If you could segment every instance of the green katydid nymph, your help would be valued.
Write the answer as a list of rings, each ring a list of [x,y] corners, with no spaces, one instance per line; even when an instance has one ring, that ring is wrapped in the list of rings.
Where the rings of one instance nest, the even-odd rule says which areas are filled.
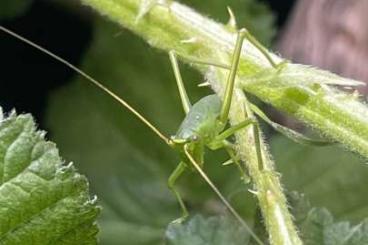
[[[258,244],[263,244],[260,239],[256,236],[217,188],[202,169],[204,162],[204,148],[207,147],[212,150],[223,148],[228,152],[233,162],[237,164],[242,175],[245,179],[246,173],[240,165],[235,152],[230,142],[225,140],[239,130],[253,123],[254,119],[249,119],[237,125],[226,128],[235,83],[235,79],[243,41],[247,35],[247,31],[243,29],[238,32],[227,82],[225,95],[223,100],[215,94],[207,96],[201,99],[193,105],[190,102],[182,80],[175,52],[170,50],[169,55],[174,72],[180,95],[184,111],[186,115],[176,134],[168,138],[143,116],[124,100],[92,77],[59,56],[49,51],[27,39],[11,31],[4,27],[0,26],[0,30],[5,32],[52,57],[70,68],[98,87],[112,97],[137,117],[145,124],[167,144],[178,151],[181,157],[181,161],[168,179],[168,186],[175,195],[178,201],[182,211],[182,216],[173,222],[182,222],[187,218],[188,212],[179,192],[175,189],[175,184],[179,177],[188,169],[194,170],[198,172],[210,186],[229,210],[249,232]]]

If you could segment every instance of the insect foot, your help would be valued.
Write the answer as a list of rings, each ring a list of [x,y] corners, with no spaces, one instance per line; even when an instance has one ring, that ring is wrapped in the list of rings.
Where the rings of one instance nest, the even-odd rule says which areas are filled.
[[[183,216],[174,220],[169,223],[173,224],[180,224],[186,221],[189,216],[190,215],[185,215],[187,216]]]

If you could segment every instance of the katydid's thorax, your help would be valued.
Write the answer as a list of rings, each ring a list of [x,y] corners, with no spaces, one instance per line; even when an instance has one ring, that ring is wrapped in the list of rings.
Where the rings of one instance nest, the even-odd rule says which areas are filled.
[[[176,134],[173,138],[178,140],[182,140],[196,142],[204,144],[211,142],[211,140],[223,130],[224,126],[218,119],[220,114],[221,110],[222,103],[220,98],[216,95],[210,95],[201,99],[193,105],[180,126]]]

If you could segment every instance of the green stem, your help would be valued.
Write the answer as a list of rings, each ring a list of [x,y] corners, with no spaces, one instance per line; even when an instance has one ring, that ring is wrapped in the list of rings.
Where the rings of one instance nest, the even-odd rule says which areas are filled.
[[[263,140],[262,134],[257,126],[250,126],[236,134],[237,144],[237,152],[245,163],[254,184],[255,191],[264,220],[265,225],[269,235],[270,244],[302,244],[295,227],[292,221],[292,217],[287,207],[287,202],[281,186],[278,173],[274,170],[274,163],[271,158],[266,145]],[[234,94],[233,101],[230,113],[230,121],[233,126],[249,118],[254,118],[253,113],[250,108],[247,100],[242,91],[238,89]],[[220,94],[224,94],[224,85],[221,81],[225,81],[226,76],[226,72],[218,70],[211,74],[207,74],[212,82],[212,86],[215,91]]]
[[[259,49],[245,39],[238,75],[244,89],[277,108],[290,114],[314,128],[318,130],[327,137],[342,144],[351,150],[357,152],[363,156],[368,157],[368,108],[352,96],[332,88],[328,88],[325,84],[349,85],[357,82],[306,66],[294,64],[285,64],[279,73],[270,70],[272,66]],[[175,2],[170,2],[169,7],[161,6],[156,6],[138,21],[136,20],[141,0],[81,0],[112,20],[131,30],[143,38],[153,46],[167,51],[175,50],[178,55],[196,60],[215,61],[214,63],[229,64],[222,57],[227,57],[231,54],[234,47],[236,33],[231,33],[222,25],[200,15],[188,7]],[[261,82],[250,82],[249,78],[260,73],[268,74],[261,77]],[[282,61],[279,57],[269,53],[275,63]],[[198,67],[199,71],[206,72],[205,66]],[[182,40],[194,40],[191,44]]]
[[[286,64],[276,71],[258,48],[248,41],[245,40],[238,75],[238,86],[255,95],[276,107],[291,114],[322,132],[326,136],[336,141],[342,142],[346,147],[368,157],[368,109],[351,96],[330,88],[325,84],[335,84],[348,85],[356,82],[315,69],[300,65]],[[193,59],[209,61],[224,64],[229,64],[229,59],[234,47],[236,34],[230,32],[222,25],[200,15],[191,9],[178,3],[170,1],[166,6],[156,6],[137,21],[137,16],[140,11],[140,0],[81,0],[112,20],[131,30],[155,47],[166,51],[175,50],[178,55]],[[297,244],[301,243],[287,208],[286,200],[282,191],[278,176],[274,169],[265,145],[261,139],[261,155],[254,146],[255,139],[254,135],[258,130],[248,129],[237,135],[238,152],[246,164],[255,185],[260,206],[270,238],[271,244]],[[246,116],[252,117],[252,113],[247,106],[246,99],[241,91],[236,89],[230,113],[230,120],[233,125],[244,120]],[[223,96],[226,69],[214,69],[209,73],[208,66],[197,65],[196,68],[209,76],[211,85],[216,92]],[[257,154],[263,156],[263,170],[259,170]],[[269,53],[275,63],[281,62],[281,58]]]
[[[255,95],[264,101],[306,123],[308,125],[318,130],[324,135],[334,141],[342,143],[346,148],[359,153],[364,157],[368,157],[368,114],[367,107],[358,101],[353,95],[349,95],[336,89],[324,86],[318,87],[314,89],[308,86],[303,85],[287,86],[279,86],[269,83],[260,84],[258,83],[244,83],[243,88]]]

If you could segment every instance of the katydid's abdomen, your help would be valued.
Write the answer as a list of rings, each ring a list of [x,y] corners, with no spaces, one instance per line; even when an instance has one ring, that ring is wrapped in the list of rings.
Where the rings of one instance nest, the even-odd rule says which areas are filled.
[[[223,125],[219,124],[218,119],[221,111],[222,103],[221,99],[215,94],[209,95],[201,99],[196,103],[192,106],[190,110],[181,124],[174,138],[175,139],[180,139],[188,141],[200,141],[206,144],[223,130]]]

